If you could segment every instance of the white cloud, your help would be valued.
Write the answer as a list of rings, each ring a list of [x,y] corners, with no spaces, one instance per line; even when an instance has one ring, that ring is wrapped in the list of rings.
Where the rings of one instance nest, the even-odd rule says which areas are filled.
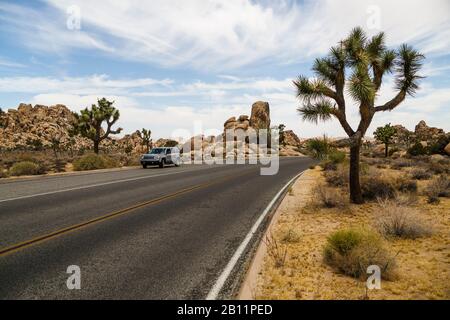
[[[138,89],[145,90],[154,87],[165,87],[170,85],[174,82],[168,79],[164,79],[160,80],[148,78],[128,79],[118,79],[112,80],[106,75],[92,75],[85,77],[66,77],[62,78],[46,77],[6,77],[0,78],[0,92],[29,93],[44,93],[59,92],[81,94],[97,94],[101,92],[105,94],[114,94],[127,93],[132,89]]]
[[[375,5],[380,9],[380,28],[388,33],[389,44],[397,45],[403,42],[412,42],[427,54],[447,54],[450,48],[449,38],[450,22],[448,15],[450,4],[445,0],[409,0],[406,6],[404,1],[377,0],[352,0],[342,1],[326,0],[297,2],[288,0],[266,3],[247,0],[218,1],[194,0],[154,0],[150,1],[138,0],[121,1],[107,0],[102,1],[80,0],[46,0],[55,10],[37,11],[12,5],[0,4],[0,12],[5,12],[0,18],[7,21],[25,39],[24,43],[37,49],[51,51],[63,51],[68,48],[79,47],[98,50],[127,59],[167,66],[187,65],[204,71],[217,70],[227,70],[258,62],[286,64],[301,61],[326,52],[328,48],[347,34],[352,27],[359,25],[366,27],[369,16],[368,7]],[[68,7],[75,4],[81,8],[82,30],[75,32],[65,29],[66,11]],[[368,30],[373,34],[379,30]]]
[[[283,123],[303,137],[318,136],[325,133],[331,136],[345,136],[344,132],[337,121],[315,124],[302,122],[296,110],[300,102],[296,99],[292,85],[288,85],[288,80],[265,79],[235,79],[213,83],[177,84],[165,79],[170,86],[162,85],[168,93],[177,92],[181,95],[162,97],[168,99],[157,108],[140,99],[134,91],[135,86],[153,85],[153,80],[118,80],[103,76],[97,78],[93,76],[81,79],[77,78],[51,79],[52,86],[43,93],[39,92],[40,88],[32,89],[34,85],[42,82],[41,78],[0,79],[0,92],[2,87],[2,80],[14,88],[36,93],[30,103],[49,105],[64,104],[77,111],[96,102],[97,97],[104,97],[115,101],[121,112],[120,124],[128,134],[142,127],[151,128],[155,137],[170,137],[175,130],[183,129],[192,132],[197,122],[202,123],[204,129],[221,129],[225,120],[232,116],[250,115],[252,103],[258,100],[269,101],[271,108],[272,125]],[[416,98],[409,97],[394,112],[377,113],[368,134],[372,133],[376,127],[389,122],[406,126],[411,129],[421,120],[426,120],[430,125],[437,126],[449,131],[450,105],[450,90],[436,88],[430,83],[424,83]],[[383,86],[378,101],[382,103],[393,97],[392,80],[388,80]],[[358,109],[354,106],[349,106],[348,111],[349,122],[355,128],[359,121]],[[198,101],[194,102],[190,100],[188,104],[183,103],[184,98],[188,98],[195,92]],[[27,88],[24,83],[33,84]],[[186,88],[194,88],[187,91],[182,90]]]

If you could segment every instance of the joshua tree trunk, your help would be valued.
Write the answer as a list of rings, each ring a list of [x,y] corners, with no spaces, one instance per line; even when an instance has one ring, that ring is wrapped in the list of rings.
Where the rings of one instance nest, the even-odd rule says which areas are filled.
[[[386,142],[385,147],[385,158],[387,158],[389,154],[388,151],[388,145]]]
[[[99,142],[98,140],[94,140],[94,152],[95,154],[99,154]]]
[[[350,174],[349,178],[350,188],[350,197],[353,203],[359,204],[363,203],[363,199],[361,190],[360,181],[360,151],[361,143],[359,142],[350,148]]]

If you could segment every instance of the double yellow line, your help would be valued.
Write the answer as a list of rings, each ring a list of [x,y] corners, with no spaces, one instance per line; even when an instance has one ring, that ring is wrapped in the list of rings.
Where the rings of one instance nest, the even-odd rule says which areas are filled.
[[[34,245],[71,232],[82,229],[82,228],[101,222],[126,214],[143,207],[155,204],[196,190],[201,189],[220,182],[230,179],[237,175],[232,175],[215,181],[197,185],[177,191],[177,192],[159,197],[148,201],[142,202],[132,206],[110,213],[101,216],[81,223],[57,230],[47,234],[6,247],[0,250],[0,257],[8,255]],[[242,177],[242,174],[238,175]]]

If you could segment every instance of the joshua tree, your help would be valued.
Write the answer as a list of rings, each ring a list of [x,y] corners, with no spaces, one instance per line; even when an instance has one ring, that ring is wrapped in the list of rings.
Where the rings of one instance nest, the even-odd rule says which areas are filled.
[[[389,155],[388,149],[396,133],[396,131],[395,127],[392,127],[390,123],[388,124],[387,124],[383,127],[378,127],[374,133],[375,138],[379,141],[385,144],[385,157],[387,158]]]
[[[93,141],[94,145],[94,151],[97,155],[99,152],[99,144],[111,134],[118,134],[122,131],[122,127],[112,131],[112,126],[116,123],[120,116],[119,112],[114,106],[113,108],[114,101],[111,102],[104,98],[98,100],[97,105],[92,105],[91,109],[86,108],[79,113],[81,114],[75,114],[76,122],[75,126],[77,131],[83,136]],[[107,127],[104,131],[102,127],[103,122],[106,122]]]
[[[284,124],[280,124],[278,127],[279,135],[279,142],[280,146],[285,146],[286,144],[285,137],[284,133],[286,132],[284,131],[286,127]]]
[[[316,78],[311,80],[304,76],[300,76],[294,83],[297,89],[297,95],[304,104],[298,109],[304,120],[316,122],[320,120],[328,120],[333,117],[337,119],[350,139],[350,196],[353,203],[363,203],[359,175],[360,151],[362,140],[376,113],[393,110],[409,95],[413,95],[418,88],[418,81],[422,78],[418,74],[423,62],[424,56],[406,44],[401,45],[397,51],[386,49],[384,33],[380,33],[369,40],[361,28],[354,28],[347,39],[342,40],[338,46],[332,47],[327,57],[316,59],[313,68]],[[391,100],[379,105],[376,100],[377,94],[382,84],[384,75],[394,72],[396,94]],[[347,120],[345,93],[349,94],[357,103],[361,121],[355,131]]]
[[[145,149],[145,152],[149,152],[148,151],[150,147],[151,137],[151,130],[147,130],[144,128],[140,131],[138,131],[138,134],[142,141],[142,145]]]

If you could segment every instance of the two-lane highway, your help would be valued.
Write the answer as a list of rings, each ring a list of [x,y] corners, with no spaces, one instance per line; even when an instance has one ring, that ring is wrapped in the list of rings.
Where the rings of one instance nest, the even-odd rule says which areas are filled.
[[[309,158],[285,158],[280,160],[280,172],[273,176],[261,176],[258,165],[183,166],[179,168],[151,169],[139,169],[36,178],[15,181],[0,182],[0,299],[186,299],[205,298],[234,253],[260,215],[280,189],[293,177],[313,163]],[[69,290],[65,284],[69,275],[65,272],[71,264],[81,268],[81,290]]]

